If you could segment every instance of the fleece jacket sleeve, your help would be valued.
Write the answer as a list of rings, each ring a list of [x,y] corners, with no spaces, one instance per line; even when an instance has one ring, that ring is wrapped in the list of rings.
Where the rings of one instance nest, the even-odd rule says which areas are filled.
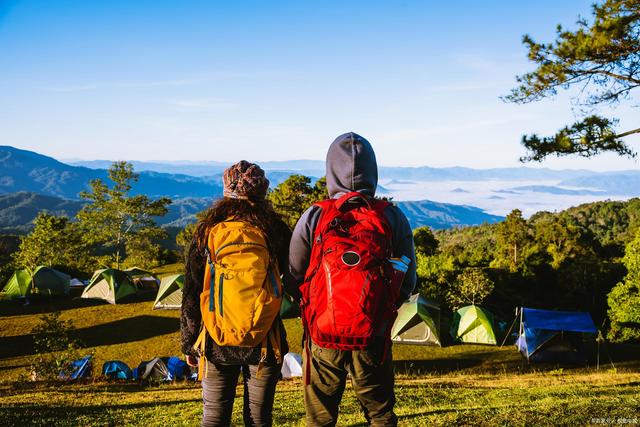
[[[311,247],[316,226],[322,209],[317,206],[311,206],[299,219],[294,229],[291,239],[289,249],[289,273],[285,280],[285,289],[287,293],[299,301],[301,297],[299,287],[304,280],[305,274],[310,263]]]
[[[399,299],[397,305],[401,305],[413,292],[415,288],[417,280],[416,271],[416,260],[412,230],[406,217],[402,211],[395,205],[391,205],[385,211],[385,215],[392,229],[393,239],[392,237],[393,252],[393,256],[399,258],[404,255],[411,260],[404,278],[400,291]]]

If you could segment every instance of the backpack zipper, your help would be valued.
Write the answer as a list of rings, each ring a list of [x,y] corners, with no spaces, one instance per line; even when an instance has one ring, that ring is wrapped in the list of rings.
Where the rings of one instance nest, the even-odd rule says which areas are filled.
[[[264,248],[268,250],[268,248],[264,245],[256,243],[240,242],[235,242],[233,243],[229,243],[222,246],[215,252],[215,257],[219,254],[221,250],[227,247],[235,245],[242,246],[256,246]]]

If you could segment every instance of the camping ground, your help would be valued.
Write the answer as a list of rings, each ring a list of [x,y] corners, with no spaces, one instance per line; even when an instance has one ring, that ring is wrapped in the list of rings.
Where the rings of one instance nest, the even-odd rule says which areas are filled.
[[[609,363],[607,352],[603,350],[600,371],[592,367],[569,368],[552,365],[527,365],[513,346],[459,345],[441,348],[395,345],[397,410],[402,425],[501,424],[521,425],[640,424],[640,348],[627,346],[610,346],[608,350],[615,364],[615,370]],[[143,425],[147,426],[196,425],[202,412],[198,385],[187,382],[164,385],[107,382],[97,379],[76,383],[34,383],[26,380],[33,353],[30,330],[39,323],[38,315],[59,310],[63,320],[72,320],[86,352],[94,355],[94,376],[106,360],[120,359],[133,368],[140,362],[158,356],[179,355],[179,337],[178,310],[152,310],[154,295],[148,294],[125,304],[113,305],[84,299],[55,299],[26,306],[2,302],[0,308],[0,425]],[[299,379],[280,382],[274,414],[276,425],[303,425],[302,385]],[[340,425],[361,425],[365,422],[352,391],[348,387],[342,406]],[[292,351],[300,352],[301,327],[298,320],[286,320],[286,326]],[[238,388],[233,424],[241,424],[241,388]]]

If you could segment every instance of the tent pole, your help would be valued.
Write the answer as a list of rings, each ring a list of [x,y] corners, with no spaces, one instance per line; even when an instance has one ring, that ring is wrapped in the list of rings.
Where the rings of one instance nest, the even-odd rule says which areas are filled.
[[[600,352],[600,342],[602,335],[600,331],[598,331],[597,344],[597,365],[596,369],[599,370]]]
[[[516,308],[516,312],[514,318],[514,319],[503,340],[500,346],[501,349],[504,345],[509,335],[512,330],[514,325],[518,318],[518,308]]]
[[[613,364],[613,359],[611,359],[611,355],[609,352],[609,347],[605,341],[601,331],[598,331],[598,337],[599,339],[602,335],[602,343],[604,347],[607,352],[607,358],[609,359],[609,363],[611,363],[611,367],[615,370],[617,366]],[[600,361],[600,340],[598,340],[598,361]],[[600,326],[600,330],[604,328],[604,323],[608,320],[605,318],[602,322],[602,326]]]
[[[523,308],[522,306],[519,308],[520,312],[520,314],[519,337],[523,337],[524,342],[525,346],[525,350],[526,354],[527,364],[530,364],[529,356],[528,345],[526,341],[526,337],[523,330]]]

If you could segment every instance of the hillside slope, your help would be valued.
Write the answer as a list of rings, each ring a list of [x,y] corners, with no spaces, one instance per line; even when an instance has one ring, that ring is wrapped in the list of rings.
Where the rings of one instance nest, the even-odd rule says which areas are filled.
[[[84,167],[67,165],[52,158],[37,153],[8,146],[0,146],[0,193],[10,193],[25,191],[71,199],[78,199],[79,192],[87,190],[90,181],[98,178],[104,180],[108,180],[107,169],[92,169]],[[214,197],[222,194],[220,180],[212,177],[196,177],[179,174],[169,174],[147,171],[140,173],[139,179],[132,194],[143,194],[153,197],[165,196],[176,197]]]

